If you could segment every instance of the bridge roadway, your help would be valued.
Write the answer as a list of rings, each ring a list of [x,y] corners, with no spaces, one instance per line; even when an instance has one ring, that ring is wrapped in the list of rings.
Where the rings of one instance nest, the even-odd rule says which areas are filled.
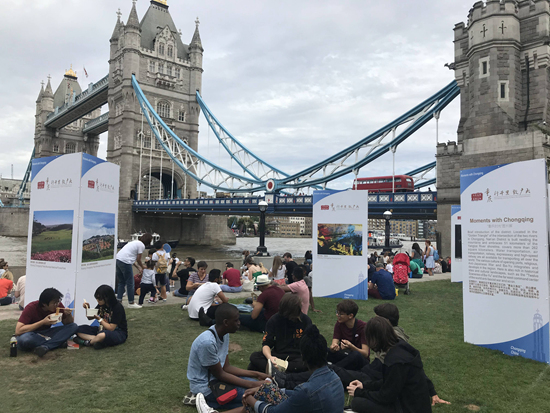
[[[189,199],[167,199],[144,201],[134,201],[132,209],[135,213],[158,214],[217,215],[259,215],[258,203],[263,200],[269,203],[267,214],[275,215],[300,216],[312,216],[313,197],[309,195],[303,196],[288,196],[268,194],[264,197],[245,197],[223,198]],[[393,219],[436,219],[437,213],[437,192],[413,192],[409,193],[391,193],[369,194],[369,218],[383,218],[383,213],[387,210],[391,210]]]

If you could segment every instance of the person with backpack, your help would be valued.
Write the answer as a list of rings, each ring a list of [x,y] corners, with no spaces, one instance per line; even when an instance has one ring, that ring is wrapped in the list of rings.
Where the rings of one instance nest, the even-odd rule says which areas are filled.
[[[434,254],[435,250],[431,245],[431,241],[429,240],[425,240],[425,246],[426,246],[424,254],[426,258],[425,266],[428,272],[429,276],[433,276],[433,269],[435,265],[435,259]]]
[[[167,300],[166,285],[168,266],[170,259],[170,255],[164,250],[163,246],[163,242],[159,240],[160,241],[155,242],[154,247],[156,251],[152,257],[152,261],[155,262],[155,271],[156,285],[160,286],[161,290],[160,295],[164,302],[168,301]]]

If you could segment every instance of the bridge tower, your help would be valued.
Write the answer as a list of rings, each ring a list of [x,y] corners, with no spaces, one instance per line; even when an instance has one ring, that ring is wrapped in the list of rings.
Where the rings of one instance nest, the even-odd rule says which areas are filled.
[[[203,49],[199,32],[199,23],[197,18],[194,34],[189,45],[184,44],[169,12],[169,7],[166,0],[151,0],[148,9],[140,22],[134,1],[126,25],[120,20],[120,11],[110,42],[109,81],[108,101],[109,116],[107,160],[120,165],[119,230],[120,237],[127,237],[132,231],[146,228],[136,228],[143,223],[134,222],[131,210],[133,200],[140,200],[164,198],[195,198],[197,194],[196,183],[176,168],[173,172],[170,160],[155,138],[142,114],[131,84],[131,78],[134,74],[147,98],[168,126],[194,149],[198,148],[199,107],[194,93],[201,90]]]
[[[36,103],[35,126],[35,158],[59,155],[67,153],[84,152],[96,156],[99,146],[99,135],[83,133],[85,123],[100,115],[101,109],[94,110],[77,120],[59,129],[48,127],[44,125],[49,115],[55,112],[56,108],[60,108],[69,103],[73,102],[75,97],[82,92],[76,73],[71,67],[66,72],[54,94],[52,90],[50,75],[46,87],[42,86]]]
[[[545,125],[550,116],[550,15],[550,2],[546,0],[489,0],[476,2],[469,12],[467,23],[456,23],[454,30],[455,58],[454,67],[456,79],[461,90],[461,114],[457,132],[457,142],[440,143],[437,148],[438,231],[442,234],[440,249],[445,255],[450,253],[450,214],[451,205],[460,203],[460,170],[541,158],[550,159],[550,129]]]

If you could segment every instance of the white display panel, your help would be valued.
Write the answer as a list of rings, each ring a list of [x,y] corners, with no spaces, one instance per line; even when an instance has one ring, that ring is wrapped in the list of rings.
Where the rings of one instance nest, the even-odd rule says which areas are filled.
[[[313,191],[313,272],[314,276],[312,293],[316,297],[334,297],[367,300],[368,278],[368,192],[359,190],[334,191],[330,190]]]
[[[547,173],[545,159],[535,160],[461,171],[461,207],[463,243],[464,338],[466,342],[498,350],[510,355],[517,355],[548,363],[550,350],[549,324],[548,225]]]
[[[51,287],[58,289],[63,295],[63,304],[67,307],[76,307],[75,321],[80,324],[88,322],[81,305],[83,297],[94,304],[93,294],[99,285],[106,284],[114,286],[118,204],[119,167],[87,154],[75,153],[60,156],[34,159],[32,166],[27,262],[26,303],[37,300],[44,289]]]

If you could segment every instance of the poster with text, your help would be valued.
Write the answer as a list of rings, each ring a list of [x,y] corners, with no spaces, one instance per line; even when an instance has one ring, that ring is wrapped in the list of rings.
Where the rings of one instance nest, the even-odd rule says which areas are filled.
[[[501,351],[509,355],[516,355],[547,363],[550,361],[549,305],[548,216],[547,173],[545,159],[535,160],[461,171],[461,213],[463,246],[464,338],[466,342]]]
[[[87,319],[82,304],[84,298],[94,308],[97,304],[93,294],[100,285],[110,285],[114,290],[115,285],[118,205],[119,185],[119,166],[105,161],[87,154],[83,154],[80,187],[79,228],[78,243],[80,250],[77,267],[78,273],[76,280],[76,296],[78,300],[76,307],[76,315],[75,319],[78,324],[90,323]]]
[[[462,230],[461,209],[460,205],[452,205],[451,208],[451,282],[462,282],[462,251],[463,247],[462,236]]]
[[[368,192],[355,190],[336,191],[330,190],[323,190],[313,192],[313,246],[312,250],[314,262],[313,296],[318,297],[329,297],[367,300],[367,279],[368,269],[367,265],[368,249]]]
[[[37,300],[44,289],[52,287],[57,289],[64,295],[62,302],[67,307],[73,307],[75,292],[76,270],[78,251],[77,240],[80,174],[81,166],[81,154],[77,153],[62,156],[38,158],[32,160],[31,186],[31,198],[29,210],[29,220],[26,283],[26,303]]]

